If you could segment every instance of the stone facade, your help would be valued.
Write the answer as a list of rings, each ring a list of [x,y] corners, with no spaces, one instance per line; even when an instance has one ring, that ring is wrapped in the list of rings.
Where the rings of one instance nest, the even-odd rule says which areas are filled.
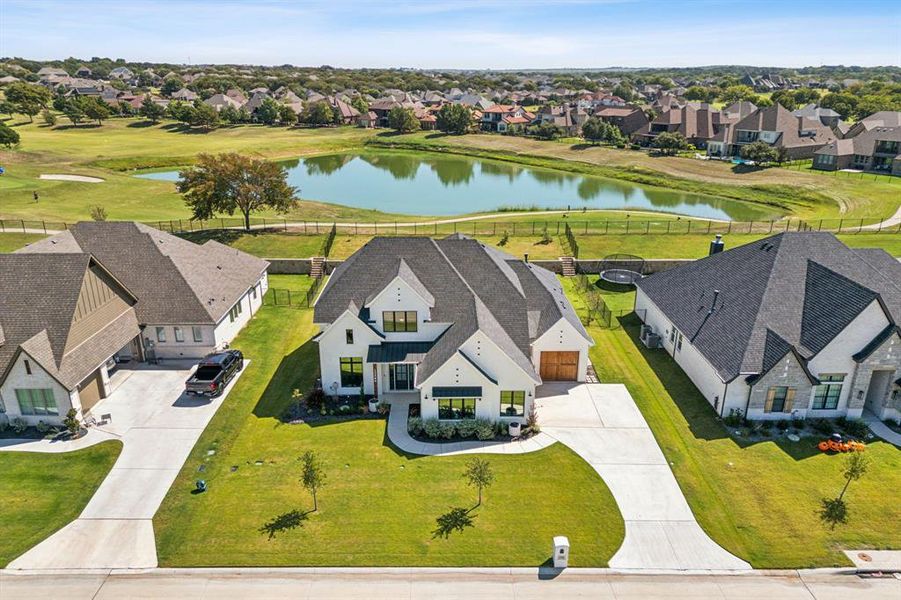
[[[901,418],[901,394],[897,393],[898,386],[893,384],[901,375],[901,337],[893,334],[859,364],[853,376],[851,387],[851,394],[848,401],[848,408],[849,416],[859,416],[865,405],[872,376],[874,371],[892,371],[881,400],[877,400],[875,404],[867,407],[879,417],[896,419]]]
[[[751,389],[747,413],[747,417],[751,419],[774,418],[791,418],[793,411],[805,411],[808,407],[813,386],[805,371],[793,353],[789,353],[773,368],[754,383]],[[765,412],[765,405],[769,389],[776,386],[785,386],[795,390],[791,410],[784,412]]]

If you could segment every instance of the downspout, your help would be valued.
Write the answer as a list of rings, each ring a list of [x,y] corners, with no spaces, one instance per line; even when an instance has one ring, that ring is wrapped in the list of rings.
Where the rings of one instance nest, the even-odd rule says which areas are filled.
[[[745,419],[749,418],[748,417],[748,412],[750,404],[750,400],[753,387],[754,384],[750,384],[749,386],[748,384],[748,391],[745,409],[744,416]]]
[[[720,413],[719,415],[722,419],[723,415],[726,401],[726,399],[728,395],[728,390],[729,382],[726,382],[724,388],[723,397],[720,408]]]

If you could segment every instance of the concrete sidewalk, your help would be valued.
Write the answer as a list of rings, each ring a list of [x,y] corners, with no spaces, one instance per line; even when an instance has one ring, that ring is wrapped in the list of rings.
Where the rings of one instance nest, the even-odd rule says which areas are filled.
[[[10,563],[8,569],[77,569],[150,568],[157,566],[155,539],[151,520],[201,434],[238,379],[233,379],[221,397],[213,399],[186,397],[182,394],[190,369],[180,368],[148,367],[136,371],[97,407],[97,413],[112,413],[112,421],[97,430],[121,439],[125,446],[112,469],[77,519]]]
[[[637,575],[604,570],[578,569],[559,571],[548,569],[310,569],[161,569],[144,572],[118,572],[25,574],[0,571],[0,596],[5,600],[38,600],[64,598],[68,600],[101,600],[125,598],[139,598],[216,600],[234,598],[299,599],[421,600],[482,599],[511,600],[589,598],[604,600],[702,599],[739,600],[763,598],[786,600],[897,600],[901,595],[901,581],[895,578],[865,579],[853,573],[826,570],[770,572],[720,575],[700,574],[677,574]]]
[[[651,430],[626,388],[620,384],[545,384],[539,388],[536,400],[542,431],[570,447],[595,469],[611,490],[625,522],[625,541],[610,561],[611,568],[629,569],[718,570],[749,570],[750,565],[719,546],[699,526]]]

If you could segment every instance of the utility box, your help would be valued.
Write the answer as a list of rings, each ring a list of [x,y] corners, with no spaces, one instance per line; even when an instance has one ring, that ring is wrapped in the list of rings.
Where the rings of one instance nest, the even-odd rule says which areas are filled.
[[[568,538],[564,536],[555,536],[553,539],[554,546],[553,557],[553,562],[554,568],[567,568],[570,549],[570,544]]]

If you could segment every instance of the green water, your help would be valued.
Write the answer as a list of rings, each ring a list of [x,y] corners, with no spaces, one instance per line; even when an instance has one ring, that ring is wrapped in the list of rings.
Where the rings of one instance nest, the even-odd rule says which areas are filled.
[[[325,155],[284,162],[290,184],[299,188],[301,198],[393,213],[415,215],[452,215],[495,210],[504,207],[571,208],[651,210],[696,217],[739,221],[762,220],[780,217],[776,212],[737,201],[659,188],[646,187],[615,180],[523,166],[510,163],[450,155],[376,151]],[[170,181],[178,180],[178,171],[138,175],[143,178]]]

